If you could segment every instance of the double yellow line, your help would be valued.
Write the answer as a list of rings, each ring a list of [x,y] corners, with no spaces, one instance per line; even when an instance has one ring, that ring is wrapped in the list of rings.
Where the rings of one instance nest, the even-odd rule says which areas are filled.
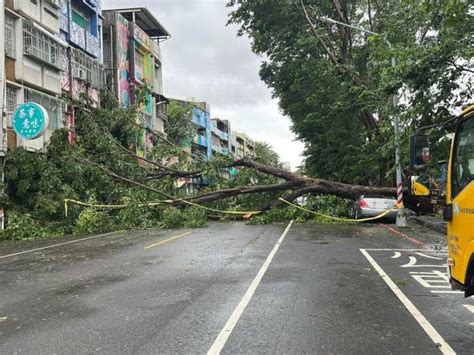
[[[176,239],[183,237],[192,233],[193,232],[187,232],[180,234],[167,239],[144,247],[144,249],[147,249],[155,247],[163,244]]]

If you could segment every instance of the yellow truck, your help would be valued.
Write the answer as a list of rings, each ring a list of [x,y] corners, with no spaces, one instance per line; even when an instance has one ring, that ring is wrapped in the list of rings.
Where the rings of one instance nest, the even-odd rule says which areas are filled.
[[[447,222],[448,256],[448,271],[451,284],[453,288],[465,291],[465,298],[474,295],[474,104],[464,110],[456,119],[455,132],[450,151],[446,197],[446,206],[443,212],[444,218]]]
[[[474,295],[474,105],[470,105],[462,111],[460,115],[451,119],[442,126],[446,129],[454,130],[454,136],[452,140],[449,159],[446,189],[446,202],[443,212],[443,217],[447,224],[448,258],[447,262],[449,279],[453,289],[465,291],[465,298]],[[417,163],[423,163],[421,158],[429,148],[428,137],[419,132],[411,137],[410,146],[410,165],[415,167]],[[431,195],[430,187],[426,186],[415,177],[411,177],[410,195],[420,199]]]

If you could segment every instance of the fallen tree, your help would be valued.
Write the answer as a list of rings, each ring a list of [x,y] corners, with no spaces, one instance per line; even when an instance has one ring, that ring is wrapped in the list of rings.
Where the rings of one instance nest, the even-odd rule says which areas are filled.
[[[349,184],[296,174],[281,168],[276,155],[268,146],[266,148],[272,158],[253,160],[248,157],[233,161],[228,157],[210,162],[192,159],[190,153],[179,146],[179,142],[192,140],[193,130],[186,126],[186,115],[189,115],[189,107],[178,108],[174,106],[173,110],[175,117],[170,117],[168,123],[173,129],[168,134],[168,138],[155,140],[158,148],[145,158],[135,150],[127,147],[127,142],[120,139],[120,134],[95,119],[96,115],[89,108],[82,113],[83,116],[78,130],[79,136],[87,138],[80,144],[87,146],[86,150],[73,149],[72,157],[76,162],[94,167],[112,179],[141,190],[155,194],[177,206],[183,206],[190,202],[197,204],[207,204],[246,195],[272,193],[271,198],[261,199],[253,208],[263,212],[282,205],[281,197],[288,201],[295,201],[298,197],[308,194],[334,195],[342,198],[356,199],[362,194],[396,196],[396,189],[392,187],[378,187]],[[207,191],[191,195],[177,195],[173,189],[163,189],[160,185],[160,180],[175,181],[180,178],[196,178],[204,176],[212,169],[215,177],[228,168],[249,169],[258,174],[237,186],[228,186],[230,181],[224,181]],[[125,127],[130,127],[157,135],[148,125],[142,124],[136,118],[137,112],[132,109],[120,111]],[[139,174],[135,169],[127,174],[121,162],[117,164],[117,160],[124,160],[138,168]],[[115,154],[114,160],[103,160],[103,154]],[[97,150],[96,138],[100,135],[101,143],[106,145]],[[175,160],[171,165],[162,162]],[[102,109],[94,109],[102,113]],[[106,152],[99,152],[105,148]]]
[[[76,102],[77,112],[74,130],[75,141],[72,145],[68,142],[69,130],[65,128],[56,130],[52,136],[46,151],[33,153],[22,149],[8,152],[7,157],[5,194],[1,202],[5,207],[9,232],[2,234],[0,238],[17,239],[45,236],[67,233],[94,233],[121,229],[157,227],[168,228],[202,226],[208,217],[227,216],[217,211],[233,211],[245,215],[244,211],[259,211],[257,219],[277,213],[280,221],[288,217],[285,211],[292,211],[291,207],[283,207],[280,197],[291,202],[303,195],[330,195],[351,199],[357,198],[359,194],[395,195],[395,188],[376,187],[347,184],[289,172],[281,168],[277,156],[268,145],[258,143],[259,154],[253,159],[248,158],[233,160],[229,157],[219,156],[209,161],[195,159],[190,149],[183,149],[183,145],[193,139],[187,135],[191,132],[182,116],[180,123],[173,122],[173,117],[169,117],[169,124],[179,128],[184,127],[182,131],[176,128],[163,139],[153,134],[154,144],[144,157],[137,145],[144,132],[151,132],[151,128],[145,125],[138,119],[139,113],[136,106],[124,110],[113,102],[109,104],[104,100],[100,109],[85,102]],[[176,181],[204,178],[212,183],[191,193],[177,187]],[[336,205],[345,206],[337,211],[341,216],[347,213],[348,204],[337,199],[324,202],[332,209]],[[72,200],[82,202],[82,206],[69,208],[66,217],[64,203]],[[238,173],[230,178],[229,169],[237,169]],[[312,206],[318,210],[325,207],[321,204]],[[151,207],[146,207],[150,201],[157,202]],[[106,206],[121,206],[120,210]],[[267,223],[276,220],[269,218]]]

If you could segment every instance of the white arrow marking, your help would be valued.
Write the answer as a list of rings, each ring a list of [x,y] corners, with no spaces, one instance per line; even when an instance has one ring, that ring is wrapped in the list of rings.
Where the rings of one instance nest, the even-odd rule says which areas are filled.
[[[420,255],[420,256],[432,259],[439,260],[443,260],[443,258],[439,257],[438,257],[427,255],[423,253],[419,252],[415,252],[415,254]]]

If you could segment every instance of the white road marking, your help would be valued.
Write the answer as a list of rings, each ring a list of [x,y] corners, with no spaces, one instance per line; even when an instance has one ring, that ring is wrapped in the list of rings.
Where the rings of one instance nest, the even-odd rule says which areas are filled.
[[[396,251],[392,257],[391,256],[392,259],[399,258],[401,255],[401,253],[397,251]]]
[[[363,254],[389,287],[415,319],[427,334],[438,347],[440,351],[444,354],[455,354],[455,352],[423,315],[416,307],[392,280],[378,264],[369,254],[365,249],[360,249],[361,253]]]
[[[455,290],[432,290],[429,292],[433,293],[446,294],[464,294],[464,292]]]
[[[0,256],[0,259],[11,257],[24,254],[48,249],[53,248],[60,246],[79,242],[83,241],[97,238],[113,234],[118,232],[108,232],[110,233],[101,234],[93,236],[80,239],[77,239],[66,242],[61,243],[47,246],[39,248],[32,249],[15,253],[6,255]]]
[[[215,355],[220,354],[234,328],[254,294],[261,281],[271,262],[278,250],[293,223],[292,219],[278,240],[249,287],[241,300],[217,337],[207,354],[210,355]]]
[[[402,251],[411,252],[422,251],[426,251],[426,249],[405,249],[399,248],[401,249],[395,248],[367,248],[363,250],[370,251]]]
[[[474,313],[474,305],[470,305],[464,304],[465,309],[466,308],[473,313]]]
[[[447,266],[445,265],[417,265],[417,260],[415,257],[411,256],[409,256],[409,261],[407,264],[401,265],[402,268],[406,268],[421,267],[425,268],[438,267],[444,268]]]
[[[9,318],[7,317],[0,317],[0,322],[5,321]]]
[[[423,253],[419,252],[415,252],[415,254],[416,254],[423,257],[437,260],[443,260],[443,258],[439,257],[438,257],[427,255]]]

